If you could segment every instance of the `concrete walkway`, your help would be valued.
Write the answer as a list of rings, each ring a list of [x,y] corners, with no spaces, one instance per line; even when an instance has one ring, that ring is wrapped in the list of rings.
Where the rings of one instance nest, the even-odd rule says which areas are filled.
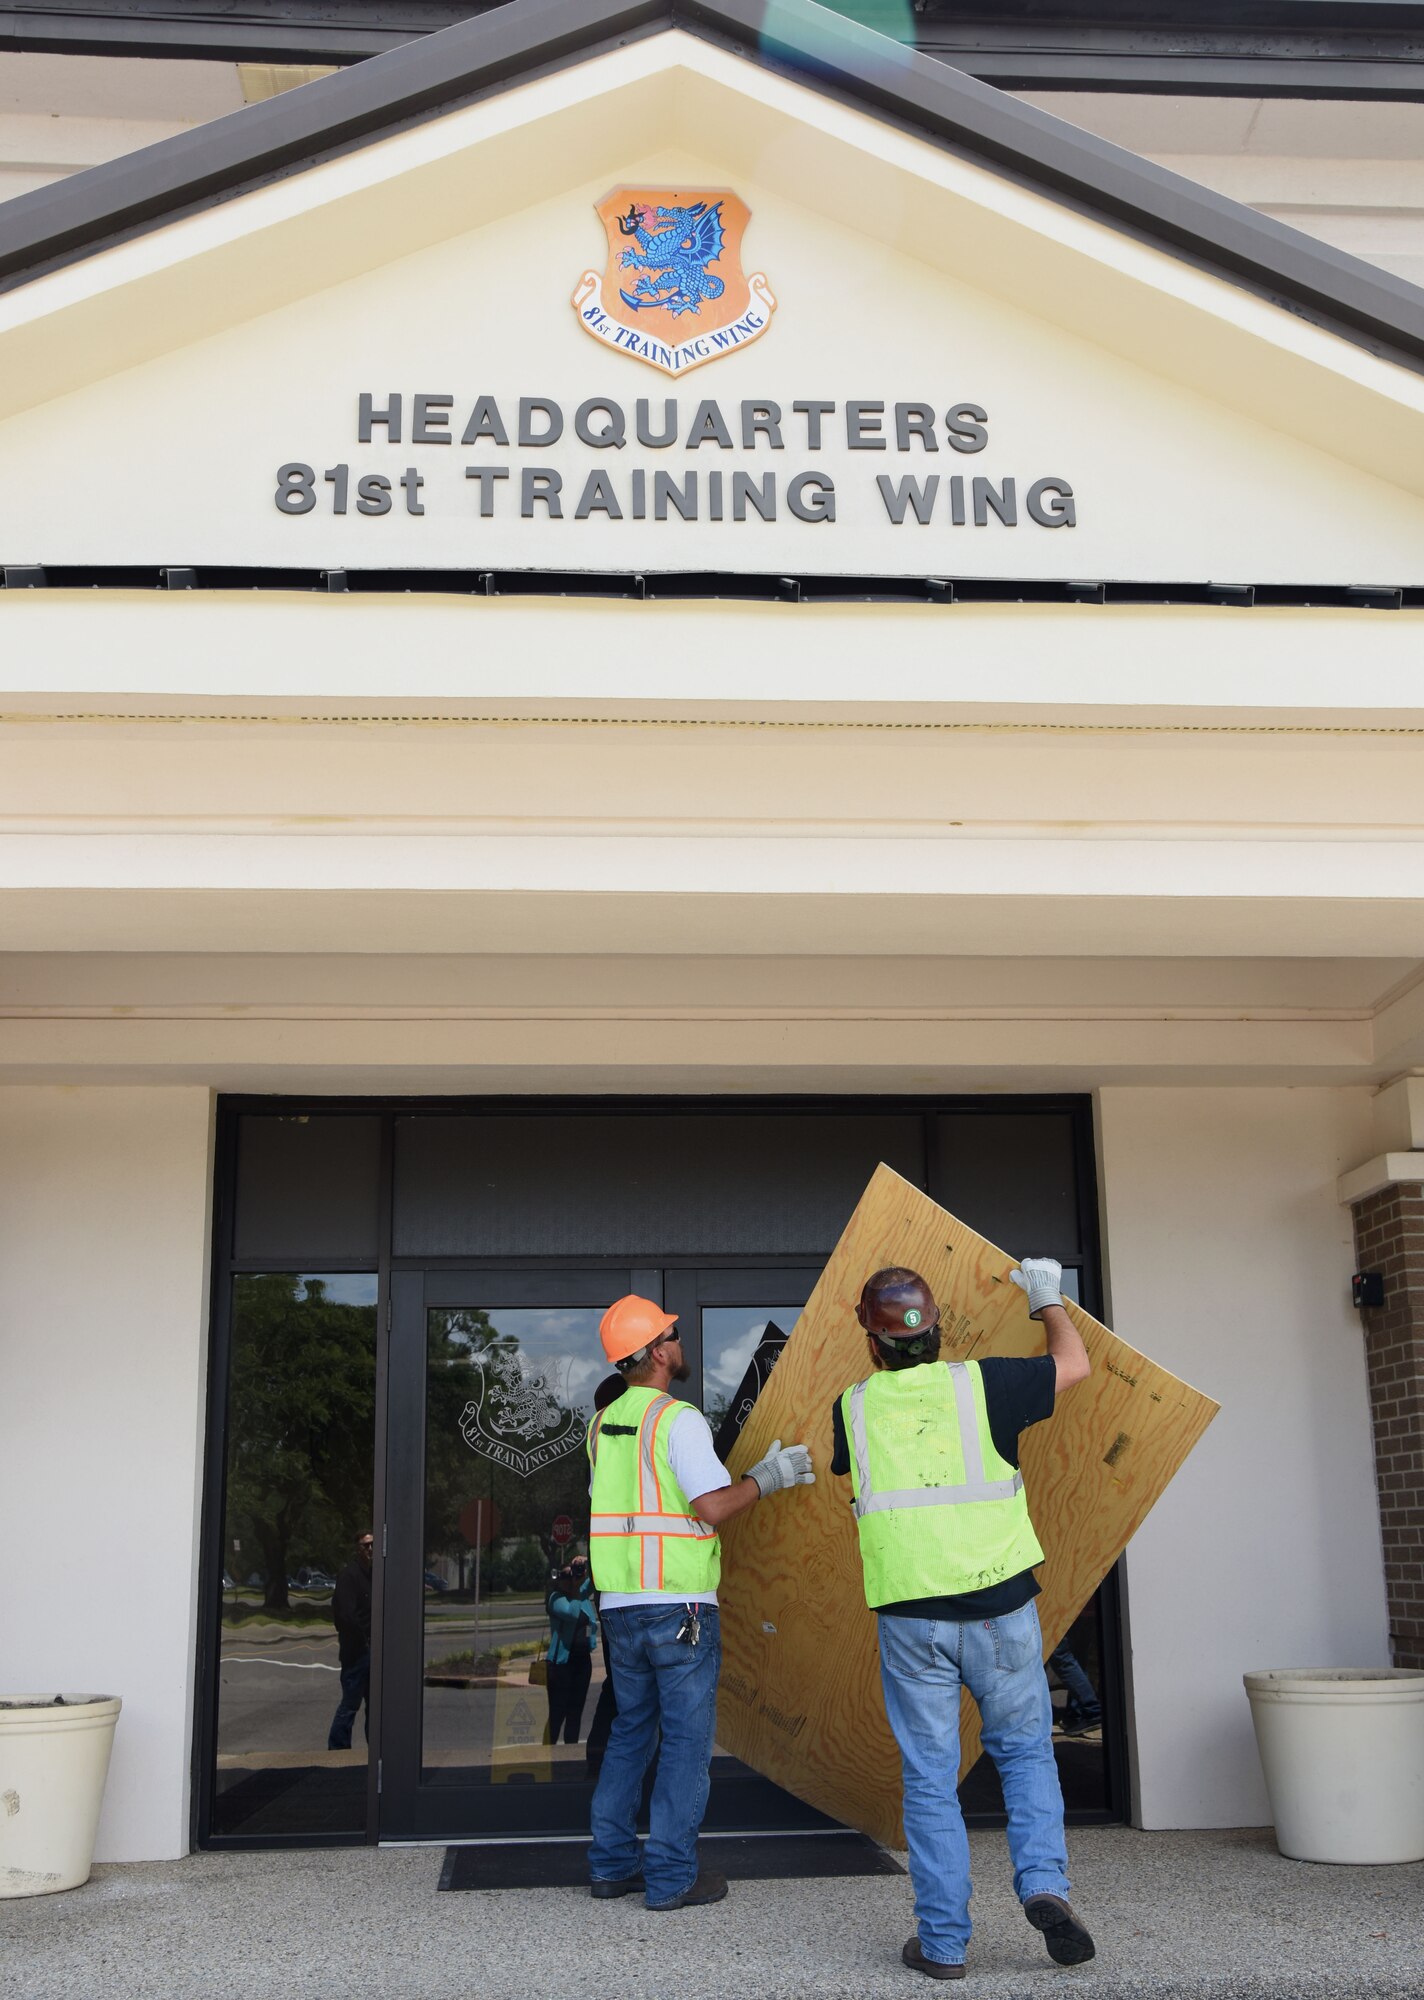
[[[418,2000],[869,2000],[939,1990],[898,1962],[912,1923],[909,1881],[883,1877],[734,1884],[729,1901],[707,1910],[655,1916],[632,1899],[599,1905],[573,1890],[437,1893],[441,1849],[360,1850],[200,1855],[174,1864],[100,1867],[84,1890],[0,1905],[0,1991],[19,2000]],[[1268,1833],[1146,1834],[1113,1828],[1071,1835],[1075,1902],[1096,1935],[1100,1956],[1088,1967],[1054,1968],[1011,1898],[1002,1835],[974,1834],[977,1927],[962,1992],[1005,2000],[1069,1993],[1091,2000],[1302,2000],[1315,1995],[1419,2000],[1424,1990],[1424,1866],[1355,1869],[1291,1863],[1278,1857]]]

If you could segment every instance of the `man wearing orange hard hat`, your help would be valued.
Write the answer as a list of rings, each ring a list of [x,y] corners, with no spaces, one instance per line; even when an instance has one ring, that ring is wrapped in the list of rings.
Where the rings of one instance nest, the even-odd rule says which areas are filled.
[[[735,1483],[716,1455],[709,1426],[699,1410],[668,1392],[690,1375],[673,1316],[645,1298],[630,1294],[611,1305],[601,1321],[602,1349],[629,1385],[590,1424],[590,1559],[617,1692],[617,1709],[592,1803],[591,1894],[602,1899],[643,1891],[648,1909],[668,1911],[720,1901],[728,1892],[725,1877],[698,1869],[697,1839],[708,1796],[721,1649],[716,1590],[720,1575],[719,1527],[772,1493],[815,1481],[810,1452],[805,1446],[774,1444],[768,1454]],[[635,1830],[645,1774],[662,1732],[646,1847],[641,1853]]]

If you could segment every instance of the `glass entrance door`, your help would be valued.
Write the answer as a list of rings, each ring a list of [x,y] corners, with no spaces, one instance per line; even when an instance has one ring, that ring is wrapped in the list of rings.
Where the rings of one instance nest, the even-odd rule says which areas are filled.
[[[578,1619],[573,1646],[551,1663],[551,1600],[577,1591],[588,1555],[586,1431],[598,1383],[608,1374],[597,1333],[607,1302],[657,1274],[595,1269],[396,1273],[393,1278],[382,1717],[381,1830],[384,1837],[467,1837],[586,1830],[591,1781],[587,1742],[604,1683],[602,1659],[588,1619]]]
[[[588,1556],[587,1430],[599,1385],[609,1377],[597,1334],[608,1301],[631,1289],[659,1299],[679,1315],[692,1375],[680,1392],[705,1410],[726,1455],[819,1274],[803,1269],[697,1271],[593,1269],[396,1272],[393,1276],[382,1630],[380,1829],[383,1838],[469,1838],[587,1832],[590,1795],[612,1711],[602,1652],[587,1618],[578,1620],[570,1647],[567,1607],[576,1604]],[[714,1758],[708,1829],[820,1826],[830,1823],[719,1750]]]

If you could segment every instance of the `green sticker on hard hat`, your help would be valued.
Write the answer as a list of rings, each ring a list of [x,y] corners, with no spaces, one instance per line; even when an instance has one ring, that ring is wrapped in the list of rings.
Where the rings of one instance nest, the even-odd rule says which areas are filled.
[[[906,1327],[911,1328],[917,1327],[921,1322],[922,1315],[918,1309],[911,1308],[904,1313],[904,1323]]]

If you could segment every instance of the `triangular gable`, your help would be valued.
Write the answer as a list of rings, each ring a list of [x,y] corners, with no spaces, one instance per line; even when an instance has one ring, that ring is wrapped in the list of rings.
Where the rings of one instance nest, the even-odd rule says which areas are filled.
[[[1424,378],[1400,363],[1421,294],[800,1],[775,10],[776,38],[747,45],[754,10],[732,4],[561,8],[522,1],[0,210],[0,399],[6,563],[735,570],[1404,584],[1424,583]],[[581,338],[570,296],[607,251],[595,207],[612,189],[720,189],[753,211],[744,251],[785,301],[767,338],[675,383],[675,455],[634,452],[572,448],[579,403],[613,398],[633,443],[638,400],[661,406],[669,378]],[[521,401],[558,402],[565,434],[548,459],[517,442]],[[421,395],[450,411],[421,442],[419,504],[402,494]],[[672,464],[701,473],[690,520],[654,481]],[[310,507],[275,504],[281,466],[310,473]],[[404,425],[360,424],[360,397],[404,400]],[[561,475],[563,519],[544,497],[521,487],[530,466]],[[1299,285],[1288,309],[1255,295],[1294,258]],[[783,404],[784,433],[744,432],[747,405]],[[795,475],[827,475],[838,496],[832,532],[814,479],[796,512]],[[1244,273],[1196,257],[1208,218]],[[380,531],[356,519],[362,477],[387,501]],[[737,476],[777,474],[774,523]],[[830,403],[826,443],[791,412],[803,399]],[[1330,329],[1305,317],[1343,270]],[[729,433],[688,440],[704,400]],[[923,405],[934,410],[933,458],[911,413]],[[98,492],[75,494],[79,464],[101,472]],[[483,431],[473,413],[482,395],[502,406]],[[1388,315],[1397,353],[1378,353]],[[140,233],[110,240],[120,214]]]

